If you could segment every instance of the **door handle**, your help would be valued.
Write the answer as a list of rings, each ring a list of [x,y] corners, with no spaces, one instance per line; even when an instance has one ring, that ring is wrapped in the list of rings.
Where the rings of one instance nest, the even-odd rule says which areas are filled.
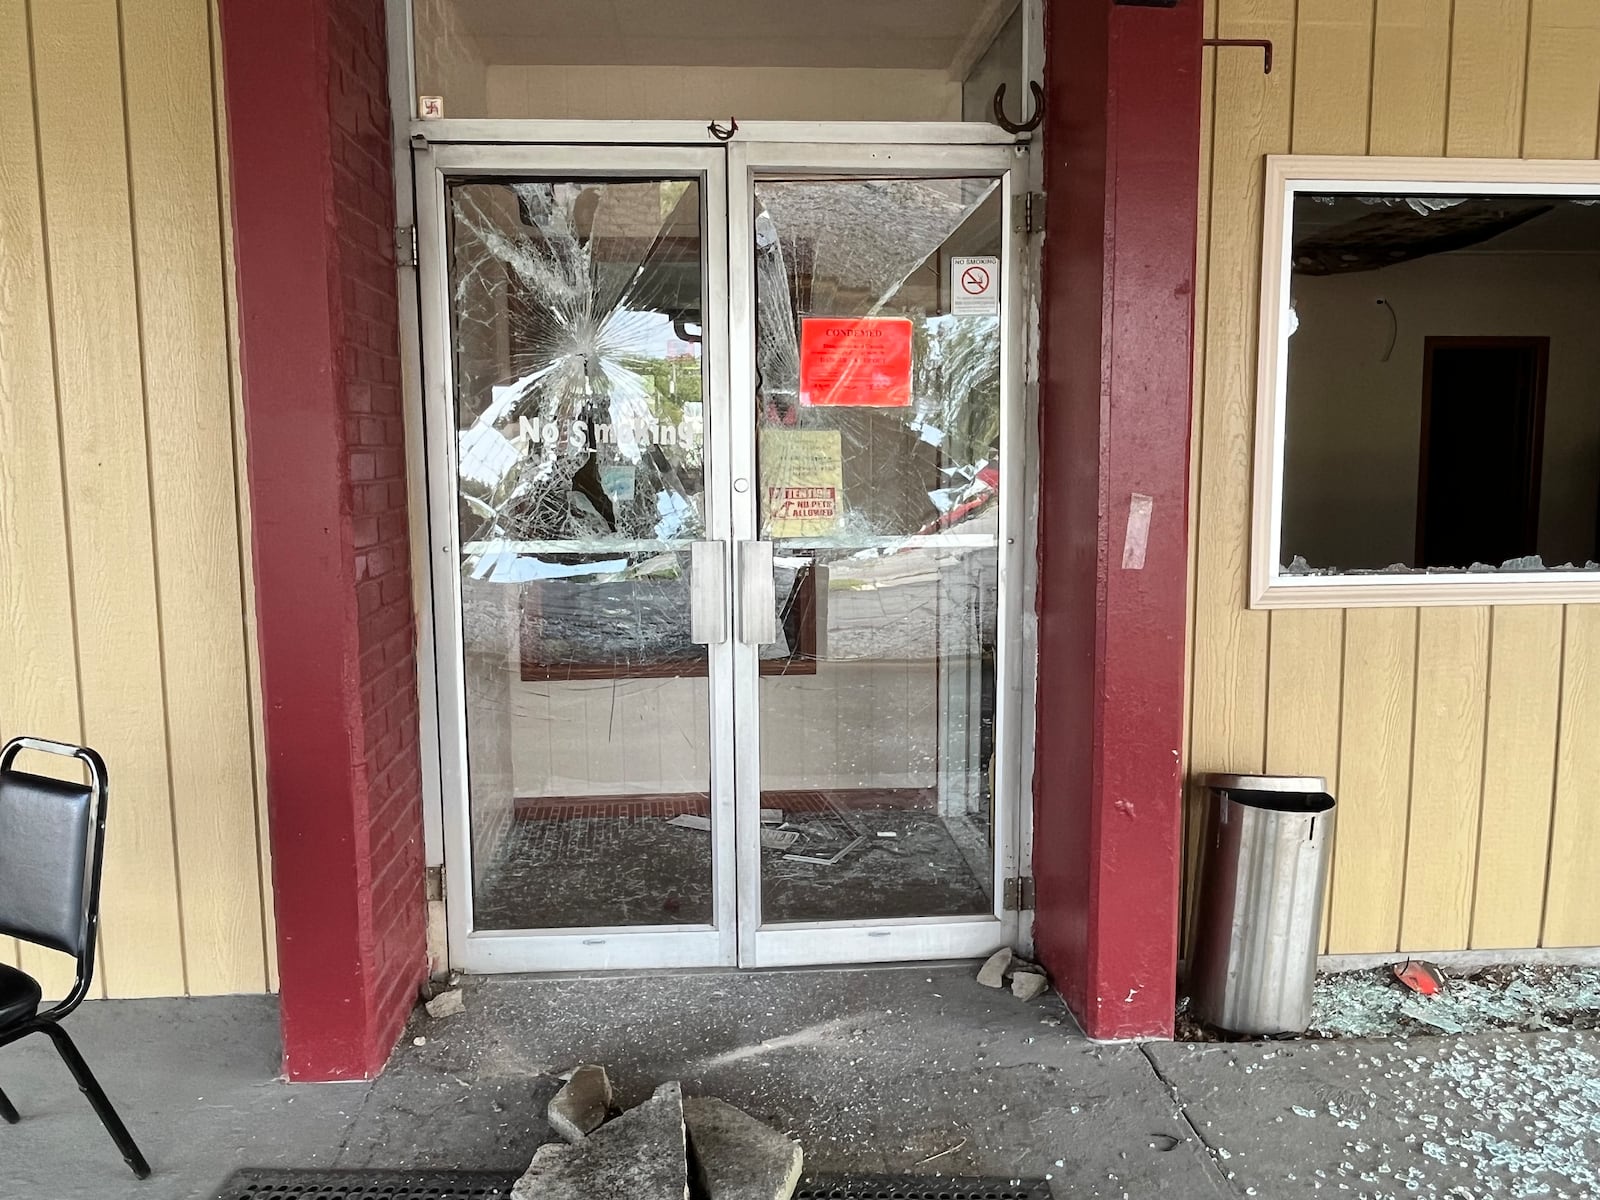
[[[719,540],[703,540],[691,542],[690,596],[691,642],[709,646],[727,641],[726,605],[726,544]]]
[[[778,637],[775,607],[775,586],[773,570],[773,543],[769,541],[744,541],[737,544],[739,638],[744,644],[756,646],[776,642]]]

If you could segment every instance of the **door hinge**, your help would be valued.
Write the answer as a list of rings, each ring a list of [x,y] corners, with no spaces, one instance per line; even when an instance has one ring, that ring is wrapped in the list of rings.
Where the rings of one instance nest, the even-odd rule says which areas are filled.
[[[417,232],[415,225],[407,225],[394,228],[397,265],[401,267],[417,267],[419,260],[419,252]]]
[[[444,875],[445,869],[444,864],[425,868],[425,900],[430,901],[442,901],[444,897],[445,880]]]
[[[1035,905],[1035,897],[1034,880],[1030,877],[1011,877],[1004,880],[1003,895],[1003,906],[1005,911],[1032,911]]]
[[[1031,191],[1015,196],[1013,204],[1013,231],[1024,234],[1039,232],[1045,228],[1045,193]]]

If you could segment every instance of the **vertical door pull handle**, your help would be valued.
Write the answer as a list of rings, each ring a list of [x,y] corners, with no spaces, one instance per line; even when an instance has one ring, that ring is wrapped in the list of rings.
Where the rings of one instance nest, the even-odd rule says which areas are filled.
[[[691,542],[690,596],[691,642],[703,645],[721,644],[727,640],[726,596],[727,592],[726,565],[726,544],[718,539]]]
[[[769,541],[744,541],[737,544],[739,638],[743,643],[758,646],[775,642],[778,638],[775,604],[775,586],[773,570],[773,544]]]

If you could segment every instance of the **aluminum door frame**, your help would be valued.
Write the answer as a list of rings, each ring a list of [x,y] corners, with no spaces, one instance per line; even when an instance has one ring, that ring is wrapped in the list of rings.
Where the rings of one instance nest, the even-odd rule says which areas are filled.
[[[1011,215],[1028,179],[1025,145],[762,143],[739,137],[728,144],[730,274],[731,474],[747,488],[731,497],[735,607],[732,644],[736,709],[735,740],[739,966],[748,968],[972,958],[1018,942],[1019,913],[1004,908],[1005,880],[1017,876],[1021,807],[1019,735],[1023,680],[1021,606],[1026,580],[1023,558],[1024,404],[1022,237]],[[992,912],[979,916],[799,922],[765,925],[760,921],[760,729],[758,648],[741,642],[739,547],[757,539],[754,181],[760,174],[815,175],[820,177],[993,175],[1000,179],[1003,204],[1001,380],[1001,493],[996,680],[996,788]]]
[[[473,869],[456,489],[458,467],[451,340],[445,180],[464,177],[697,178],[702,189],[706,443],[706,538],[730,544],[731,393],[729,387],[727,160],[722,147],[485,145],[433,144],[414,146],[417,210],[419,301],[423,348],[423,415],[428,465],[429,555],[437,673],[447,935],[451,966],[468,971],[581,971],[732,966],[737,962],[734,751],[731,637],[708,647],[713,919],[711,925],[603,927],[497,931],[473,929]]]

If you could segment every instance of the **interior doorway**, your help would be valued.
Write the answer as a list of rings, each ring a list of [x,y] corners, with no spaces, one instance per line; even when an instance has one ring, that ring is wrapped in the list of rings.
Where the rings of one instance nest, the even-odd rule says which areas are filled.
[[[1537,554],[1550,339],[1546,337],[1426,337],[1425,341],[1417,534],[1417,566],[1466,568],[1478,562],[1497,564]]]
[[[417,151],[418,214],[450,948],[454,965],[474,970],[790,964],[973,956],[1016,939],[1005,883],[1017,874],[1018,782],[1005,743],[1016,738],[1020,404],[1018,237],[1010,218],[1026,158],[1015,144],[788,143],[739,139],[720,147],[431,144]]]

